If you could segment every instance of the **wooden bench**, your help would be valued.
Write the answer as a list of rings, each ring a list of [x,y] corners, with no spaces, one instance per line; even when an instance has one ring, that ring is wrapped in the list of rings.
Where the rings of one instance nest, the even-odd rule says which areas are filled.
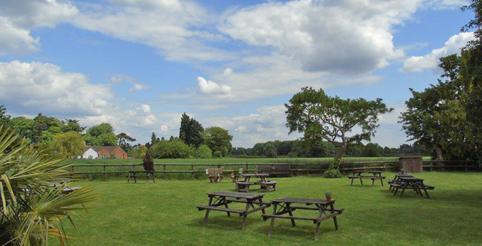
[[[221,182],[223,178],[224,168],[222,167],[218,168],[210,168],[206,169],[206,173],[208,176],[208,178],[210,182],[211,183],[215,182],[213,183]]]

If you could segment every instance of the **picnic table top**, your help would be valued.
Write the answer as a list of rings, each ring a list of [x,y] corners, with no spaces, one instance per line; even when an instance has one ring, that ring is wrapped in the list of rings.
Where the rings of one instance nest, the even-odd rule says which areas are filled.
[[[334,200],[326,200],[310,198],[301,198],[287,197],[283,197],[285,198],[276,199],[272,200],[272,202],[279,203],[295,203],[310,204],[314,204],[327,205],[332,204],[336,201]]]
[[[250,173],[248,174],[241,174],[241,176],[246,177],[267,177],[270,175],[267,173]]]
[[[240,199],[254,199],[261,198],[265,195],[261,193],[254,193],[236,192],[222,191],[220,192],[212,192],[208,193],[209,196],[213,196],[228,197]]]
[[[356,169],[351,171],[354,173],[382,173],[382,171],[378,170],[368,170]]]
[[[408,177],[403,176],[398,178],[402,179],[400,180],[409,181],[423,181],[423,179],[418,178],[411,176],[406,176]]]

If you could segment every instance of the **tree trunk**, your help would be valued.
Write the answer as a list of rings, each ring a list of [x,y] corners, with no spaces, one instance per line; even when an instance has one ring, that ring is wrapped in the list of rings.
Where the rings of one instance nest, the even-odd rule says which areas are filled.
[[[441,160],[439,161],[443,160],[443,158],[442,149],[438,146],[435,147],[436,155],[436,160]]]
[[[336,151],[334,161],[330,166],[330,169],[334,169],[339,170],[344,156],[346,151],[347,146],[344,143],[336,149]]]

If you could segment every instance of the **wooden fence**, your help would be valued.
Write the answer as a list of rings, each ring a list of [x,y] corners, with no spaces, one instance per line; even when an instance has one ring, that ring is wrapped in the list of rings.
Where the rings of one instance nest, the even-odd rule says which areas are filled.
[[[243,172],[247,173],[268,170],[282,170],[286,176],[290,176],[310,174],[322,174],[329,166],[329,162],[316,164],[270,163],[259,164],[241,163],[207,164],[179,163],[168,163],[154,164],[156,176],[161,177],[175,174],[193,178],[197,177],[204,176],[207,168],[220,167],[224,167],[224,172],[228,174],[231,173],[238,173],[242,167]],[[143,170],[142,164],[78,164],[69,166],[72,175],[78,177],[101,177],[106,178],[110,176],[126,176],[130,170],[139,171]],[[481,169],[477,163],[468,161],[423,161],[425,171],[480,171]],[[389,171],[396,171],[398,167],[398,161],[373,161],[365,162],[348,162],[342,164],[342,171],[349,172],[354,168],[374,168]]]

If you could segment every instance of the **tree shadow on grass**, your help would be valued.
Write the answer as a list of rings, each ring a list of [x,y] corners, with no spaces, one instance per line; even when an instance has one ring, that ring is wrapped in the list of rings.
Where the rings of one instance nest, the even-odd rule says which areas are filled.
[[[300,239],[306,240],[307,239],[314,239],[316,226],[314,223],[305,221],[296,221],[296,225],[294,228],[291,224],[288,219],[287,221],[275,220],[275,224],[272,231],[272,237],[280,237],[278,236]],[[327,220],[329,221],[322,222],[320,228],[320,234],[319,238],[321,239],[325,233],[332,233],[337,232],[334,227],[332,220]],[[271,220],[267,220],[265,225],[264,225],[257,230],[260,234],[268,235],[269,229],[270,228],[269,221]]]
[[[204,223],[204,212],[201,218],[193,220],[188,224],[191,226],[207,228],[226,230],[241,230],[242,224],[242,217],[236,214],[232,214],[229,218],[227,215],[222,215],[220,214],[212,216],[210,215],[207,224]],[[263,223],[262,218],[257,216],[251,216],[253,217],[248,216],[245,228],[249,228],[249,227],[259,223]]]

